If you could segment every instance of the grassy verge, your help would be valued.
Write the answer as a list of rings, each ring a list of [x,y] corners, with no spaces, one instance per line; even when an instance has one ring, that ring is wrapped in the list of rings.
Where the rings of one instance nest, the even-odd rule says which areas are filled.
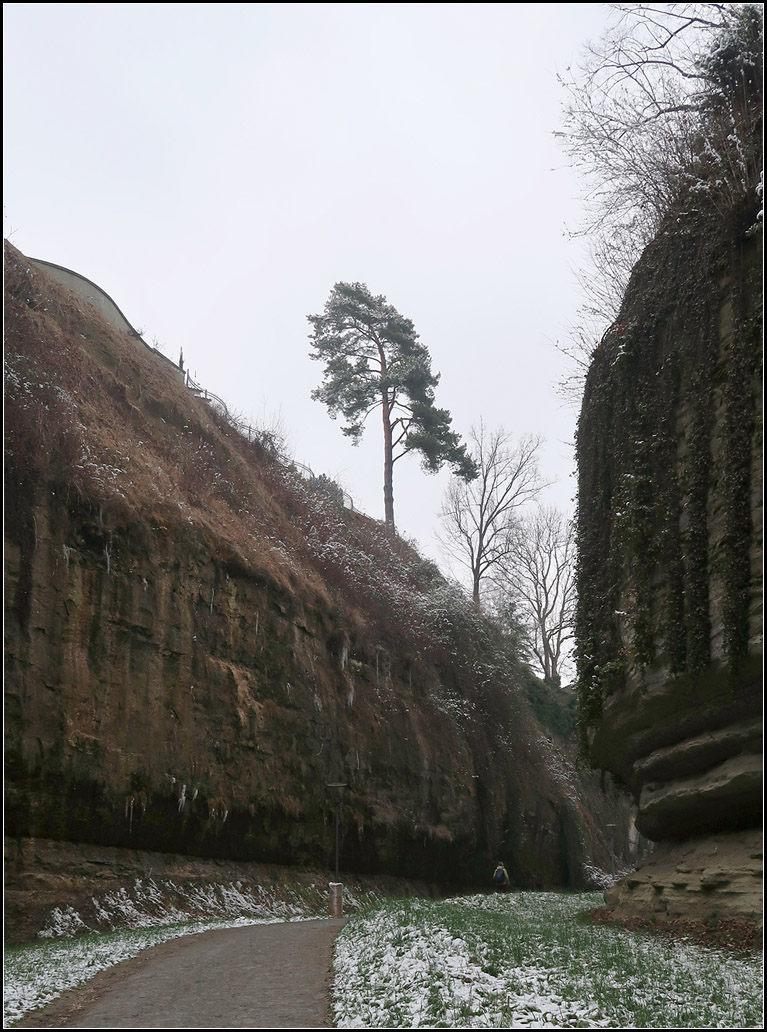
[[[610,1027],[762,1027],[762,958],[735,955],[619,929],[582,923],[578,917],[602,901],[597,895],[567,896],[537,892],[436,901],[412,900],[385,904],[379,909],[353,917],[336,941],[334,1011],[337,1027],[501,1027],[532,1026],[540,1028]]]

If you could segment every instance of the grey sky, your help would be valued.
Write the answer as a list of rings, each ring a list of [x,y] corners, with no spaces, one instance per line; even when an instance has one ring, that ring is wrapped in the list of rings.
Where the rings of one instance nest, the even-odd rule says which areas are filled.
[[[564,362],[552,344],[563,338],[578,306],[579,248],[564,233],[578,221],[578,184],[552,134],[560,127],[561,90],[555,78],[603,28],[609,11],[601,4],[4,4],[5,94],[5,232],[22,252],[73,268],[107,289],[133,323],[177,360],[180,348],[197,379],[247,417],[266,421],[281,413],[296,459],[338,478],[366,513],[383,517],[381,427],[374,417],[359,448],[353,448],[311,393],[322,371],[309,357],[307,314],[319,312],[336,280],[361,280],[412,320],[442,377],[436,403],[451,410],[455,429],[464,436],[481,415],[488,426],[545,436],[544,475],[560,478],[545,500],[566,507],[574,494],[571,439],[576,414],[562,405],[555,390]],[[395,468],[395,511],[399,529],[438,556],[432,536],[448,473],[426,477],[413,456]]]

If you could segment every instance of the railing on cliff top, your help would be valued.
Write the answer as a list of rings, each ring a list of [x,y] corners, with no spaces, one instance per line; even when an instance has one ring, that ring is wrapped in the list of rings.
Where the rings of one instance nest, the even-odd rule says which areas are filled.
[[[225,417],[229,425],[250,442],[257,441],[271,448],[288,467],[296,472],[303,478],[311,483],[321,481],[310,467],[293,459],[286,459],[279,455],[276,436],[247,422],[233,413],[222,398],[195,382],[188,371],[179,364],[179,368],[184,378],[185,385],[194,394],[218,408]],[[353,511],[358,511],[351,495],[338,485],[334,485],[338,488],[338,495],[345,507]]]

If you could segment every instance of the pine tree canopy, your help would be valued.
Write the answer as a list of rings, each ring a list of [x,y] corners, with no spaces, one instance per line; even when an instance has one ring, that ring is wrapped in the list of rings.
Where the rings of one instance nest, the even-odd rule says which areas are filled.
[[[389,503],[391,465],[408,452],[419,451],[423,469],[433,473],[448,462],[458,475],[471,480],[476,474],[476,469],[458,435],[450,429],[451,418],[448,410],[436,408],[434,391],[440,376],[432,372],[429,352],[421,342],[412,322],[398,313],[382,296],[374,296],[363,283],[336,283],[321,314],[308,317],[313,329],[309,338],[312,344],[311,358],[324,362],[323,383],[312,392],[312,398],[325,403],[332,419],[341,415],[346,422],[341,431],[358,444],[367,418],[375,408],[382,408],[385,445],[385,491],[387,523],[393,523],[393,507]]]

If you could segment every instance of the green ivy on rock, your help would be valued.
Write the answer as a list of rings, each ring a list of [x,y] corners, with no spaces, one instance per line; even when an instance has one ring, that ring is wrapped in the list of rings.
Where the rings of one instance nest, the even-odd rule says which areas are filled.
[[[756,429],[761,348],[760,251],[754,240],[733,246],[707,216],[687,224],[683,235],[671,227],[649,245],[633,273],[620,315],[593,353],[577,433],[579,496],[577,517],[579,594],[576,615],[576,657],[578,665],[579,724],[584,742],[599,720],[607,698],[649,667],[663,667],[671,676],[694,675],[711,665],[712,617],[711,578],[719,579],[726,660],[731,666],[747,655],[751,567],[753,442]]]

